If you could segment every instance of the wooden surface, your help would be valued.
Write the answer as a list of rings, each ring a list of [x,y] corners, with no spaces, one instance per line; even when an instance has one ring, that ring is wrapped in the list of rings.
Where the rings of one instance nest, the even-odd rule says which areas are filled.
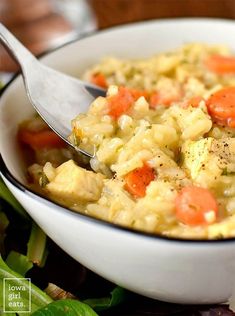
[[[161,18],[182,17],[217,17],[235,19],[235,0],[87,0],[95,14],[98,24],[98,28],[101,29],[125,23]],[[71,32],[73,26],[62,16],[54,11],[51,0],[0,0],[0,22],[4,23],[34,54],[38,55],[49,49],[55,39],[65,36]],[[17,71],[16,64],[4,49],[0,45],[0,71]]]
[[[182,17],[214,17],[235,19],[235,0],[90,0],[91,5],[97,17],[99,28],[104,28],[125,23],[129,23],[131,22],[159,18]]]

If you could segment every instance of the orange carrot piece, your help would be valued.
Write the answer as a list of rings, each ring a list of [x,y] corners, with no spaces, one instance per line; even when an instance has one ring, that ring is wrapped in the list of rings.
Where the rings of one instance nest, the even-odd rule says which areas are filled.
[[[61,148],[66,146],[66,143],[56,134],[51,130],[45,130],[38,132],[32,132],[25,129],[21,129],[18,134],[18,137],[21,142],[28,145],[32,148],[34,149],[51,148]]]
[[[108,86],[105,76],[101,73],[96,73],[92,75],[91,78],[91,83],[92,83],[98,86],[106,89]]]
[[[186,187],[181,190],[177,197],[175,201],[176,215],[179,220],[183,223],[190,226],[210,224],[216,221],[217,216],[218,212],[218,208],[217,203],[214,197],[208,189],[202,188],[194,186],[189,186],[191,187]]]
[[[149,104],[150,108],[156,108],[156,107],[160,102],[160,94],[157,92],[153,93],[150,97]]]
[[[155,176],[155,174],[154,169],[150,167],[146,164],[143,165],[143,166],[134,170],[130,172],[125,176],[125,180],[126,184],[125,185],[125,189],[134,196],[137,197],[144,197],[146,192],[146,189],[150,182],[154,180]]]
[[[149,94],[148,92],[144,90],[140,90],[131,88],[127,88],[133,97],[135,101],[142,96],[145,97],[146,100],[150,99],[149,98]]]
[[[200,102],[204,100],[201,96],[195,96],[193,97],[188,100],[186,100],[184,106],[183,104],[183,108],[186,108],[190,106],[194,107],[198,107],[200,103]]]
[[[109,111],[109,115],[110,115],[116,119],[117,119],[123,114],[127,113],[133,104],[134,103],[134,99],[131,93],[128,88],[123,87],[119,87],[118,93],[115,95],[111,96],[107,98]]]
[[[235,122],[235,87],[226,87],[216,92],[212,95],[209,98],[206,103],[208,110],[209,113],[213,119],[213,120],[219,124],[226,125],[234,128]]]
[[[219,74],[235,73],[235,57],[231,56],[213,55],[209,57],[209,58],[205,60],[205,64],[207,68],[211,71],[216,73]]]
[[[149,104],[150,104],[150,108],[155,108],[160,104],[165,106],[168,107],[170,106],[172,102],[176,102],[180,100],[181,96],[181,94],[169,94],[167,95],[163,93],[159,92],[155,92],[151,94]]]

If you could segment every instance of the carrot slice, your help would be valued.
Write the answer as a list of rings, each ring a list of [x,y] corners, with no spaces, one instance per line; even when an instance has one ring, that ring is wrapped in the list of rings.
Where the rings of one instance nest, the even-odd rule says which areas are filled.
[[[131,88],[127,88],[129,92],[130,92],[133,97],[135,101],[142,96],[145,97],[145,98],[147,101],[149,97],[149,93],[148,92],[144,90],[140,90]]]
[[[235,87],[227,87],[218,91],[209,97],[209,98],[206,103],[208,110],[209,113],[216,123],[226,125],[234,128],[235,112]]]
[[[213,55],[212,54],[205,62],[205,64],[208,69],[213,72],[220,74],[235,73],[235,57],[231,56]]]
[[[154,180],[155,176],[155,174],[154,169],[150,167],[146,164],[143,165],[143,166],[134,170],[130,172],[125,176],[125,180],[126,184],[125,185],[125,189],[130,193],[136,197],[144,197],[146,192],[146,189],[150,182]]]
[[[150,97],[149,104],[150,108],[155,108],[160,102],[160,98],[161,100],[160,94],[157,92],[153,93]]]
[[[119,87],[118,93],[115,95],[111,96],[107,98],[109,111],[109,115],[110,115],[116,119],[117,119],[123,114],[127,113],[133,104],[135,100],[128,88],[123,87]]]
[[[176,215],[179,220],[183,223],[190,226],[210,224],[216,221],[218,210],[217,202],[209,190],[194,186],[186,187],[181,190],[177,197],[175,201]]]
[[[181,96],[180,92],[179,94],[173,93],[175,94],[166,94],[162,93],[159,91],[160,92],[155,92],[151,94],[149,104],[150,104],[150,108],[156,108],[156,106],[160,104],[165,106],[168,107],[170,106],[172,102],[176,102],[180,100]]]
[[[38,132],[32,132],[25,129],[21,129],[18,134],[18,137],[21,142],[28,145],[32,148],[34,149],[51,148],[61,148],[66,146],[66,143],[56,134],[53,131],[49,130],[45,130]]]
[[[91,78],[91,83],[92,83],[98,86],[106,89],[108,86],[105,76],[101,73],[96,73],[92,75]]]
[[[188,100],[185,100],[187,101],[183,104],[183,108],[186,108],[190,106],[194,107],[198,107],[200,103],[200,102],[204,100],[201,96],[195,96],[193,97]]]

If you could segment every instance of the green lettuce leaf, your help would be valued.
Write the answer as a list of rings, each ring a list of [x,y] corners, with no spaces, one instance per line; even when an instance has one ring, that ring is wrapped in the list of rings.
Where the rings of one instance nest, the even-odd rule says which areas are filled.
[[[24,209],[21,205],[12,194],[8,188],[6,186],[1,177],[0,178],[0,198],[1,198],[10,204],[17,213],[24,218],[24,219],[29,220],[30,218]]]
[[[6,260],[7,261],[5,261],[9,268],[23,276],[25,276],[26,272],[32,268],[33,267],[33,263],[29,261],[28,257],[15,251],[11,251],[8,256]]]
[[[32,316],[54,316],[54,315],[58,316],[62,316],[66,315],[67,316],[98,316],[91,308],[91,307],[77,300],[69,299],[63,299],[65,300],[61,300],[55,301],[33,313]]]
[[[43,267],[45,263],[48,253],[46,246],[46,241],[47,237],[45,233],[43,231],[37,224],[33,222],[32,226],[29,240],[27,244],[27,254],[28,260],[40,267]]]
[[[126,298],[126,291],[121,287],[118,286],[114,288],[115,289],[111,292],[111,296],[109,297],[100,298],[96,299],[89,299],[82,301],[86,304],[87,304],[92,307],[95,311],[99,311],[106,310],[110,308],[118,305],[123,302]]]
[[[26,288],[27,291],[22,291],[21,294],[21,299],[25,306],[29,303],[29,299],[27,294],[30,290],[31,296],[31,313],[21,313],[19,311],[18,315],[26,316],[28,314],[29,316],[33,312],[46,305],[52,302],[52,300],[48,295],[33,284],[30,286],[29,282],[25,279],[18,273],[10,269],[0,256],[0,314],[1,316],[1,311],[3,311],[3,302],[4,296],[3,283],[4,278],[11,278],[11,285],[13,286],[22,287]],[[14,311],[14,307],[10,310]]]
[[[0,208],[0,253],[5,254],[5,249],[4,242],[6,235],[6,230],[9,224],[9,221],[6,215],[2,210],[1,212],[1,205]]]

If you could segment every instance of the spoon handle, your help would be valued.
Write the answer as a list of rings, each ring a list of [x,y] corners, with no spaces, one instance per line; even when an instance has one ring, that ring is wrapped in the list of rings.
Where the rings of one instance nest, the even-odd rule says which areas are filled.
[[[33,61],[33,62],[37,62],[37,60],[31,52],[25,48],[9,30],[1,23],[0,24],[0,42],[3,44],[10,54],[17,62],[20,66],[22,70],[22,71],[26,71],[28,65]]]

